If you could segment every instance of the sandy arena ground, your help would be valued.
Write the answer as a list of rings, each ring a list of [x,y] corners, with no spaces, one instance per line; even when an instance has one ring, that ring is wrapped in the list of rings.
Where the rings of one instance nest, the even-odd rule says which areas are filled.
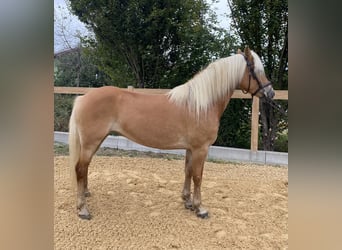
[[[76,216],[75,199],[71,191],[68,166],[68,156],[55,156],[55,249],[217,249],[288,249],[288,169],[284,167],[278,167],[224,163],[217,164],[209,162],[205,162],[202,187],[202,203],[209,211],[209,219],[198,219],[193,212],[184,208],[183,203],[180,197],[184,178],[184,161],[153,158],[143,158],[95,156],[89,168],[89,186],[91,193],[91,197],[87,198],[88,206],[93,217],[90,221],[81,220]]]

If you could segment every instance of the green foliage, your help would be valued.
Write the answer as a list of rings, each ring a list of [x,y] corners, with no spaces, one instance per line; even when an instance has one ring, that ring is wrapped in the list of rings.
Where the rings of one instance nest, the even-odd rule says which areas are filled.
[[[229,104],[228,107],[223,114],[221,118],[220,126],[217,141],[216,139],[215,145],[221,146],[242,148],[249,149],[250,147],[251,121],[250,117],[251,111],[251,100],[239,99],[232,99]]]
[[[261,56],[265,66],[266,75],[269,75],[276,89],[287,89],[288,55],[288,4],[287,0],[283,0],[267,1],[269,0],[258,1],[228,0],[231,11],[232,24],[243,46],[248,45]]]
[[[54,84],[55,86],[84,87],[96,87],[106,85],[110,85],[110,81],[108,76],[103,72],[101,72],[95,64],[95,59],[93,54],[88,50],[81,48],[76,48],[56,56],[55,61],[55,67]]]
[[[91,54],[92,62],[97,68],[100,74],[106,76],[106,85],[111,85],[119,87],[126,87],[130,85],[135,86],[135,81],[132,72],[128,66],[124,63],[120,62],[114,54],[110,53],[105,56],[107,52],[104,48],[99,45],[94,48],[89,45],[89,39],[85,38],[84,41],[84,45],[87,46],[84,50],[89,56]]]
[[[231,10],[231,17],[233,21],[233,26],[242,45],[249,45],[261,58],[265,67],[266,74],[272,82],[274,89],[288,89],[288,5],[287,0],[279,0],[271,1],[265,0],[259,1],[227,0]],[[261,138],[263,150],[274,150],[277,133],[282,131],[287,128],[288,120],[286,115],[282,114],[261,99],[260,104]],[[285,111],[288,109],[287,101],[281,105]]]
[[[60,94],[55,94],[54,97],[54,131],[61,131],[66,132],[68,131],[68,127],[69,119],[71,114],[73,101],[75,97],[75,96]]]
[[[278,135],[275,141],[275,151],[282,152],[288,152],[288,136],[287,132],[285,133],[278,134]]]
[[[189,1],[173,0],[138,0],[101,0],[97,1],[87,0],[70,0],[72,10],[95,34],[95,38],[86,38],[87,45],[95,49],[98,67],[117,82],[116,76],[120,75],[124,78],[119,80],[124,86],[133,82],[135,87],[161,88],[172,88],[183,83],[191,77],[214,58],[220,56],[228,51],[231,42],[223,30],[216,28],[215,24],[216,20],[208,5],[205,1],[193,0]]]

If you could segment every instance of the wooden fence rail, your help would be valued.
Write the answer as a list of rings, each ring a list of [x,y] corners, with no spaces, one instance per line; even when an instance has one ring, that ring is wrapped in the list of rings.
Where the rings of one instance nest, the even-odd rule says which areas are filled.
[[[252,106],[251,125],[251,151],[256,152],[258,149],[258,136],[259,114],[259,98],[255,97],[253,100]],[[75,87],[54,87],[54,94],[84,94],[94,88]],[[158,94],[164,94],[171,90],[169,89],[145,89],[133,88],[132,86],[128,86],[128,90],[141,93]],[[288,90],[275,90],[275,95],[274,100],[288,100]],[[231,98],[240,99],[251,99],[251,94],[245,94],[240,90],[235,90]]]

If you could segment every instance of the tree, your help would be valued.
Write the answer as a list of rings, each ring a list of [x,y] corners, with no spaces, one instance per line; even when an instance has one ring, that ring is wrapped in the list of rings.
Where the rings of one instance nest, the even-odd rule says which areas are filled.
[[[72,49],[66,50],[55,54],[55,70],[54,85],[57,86],[82,87],[97,87],[105,85],[110,85],[110,80],[108,76],[99,70],[97,66],[94,63],[95,59],[91,53],[87,50],[85,50],[81,47],[77,47]]]
[[[57,6],[54,12],[54,25],[55,51],[54,55],[55,61],[55,77],[54,86],[69,86],[80,87],[84,86],[91,87],[106,85],[108,77],[95,66],[94,62],[95,58],[90,50],[85,50],[82,45],[83,37],[85,34],[89,33],[83,26],[75,25],[75,17],[72,16],[68,7]]]
[[[171,88],[183,83],[213,59],[219,57],[230,48],[230,42],[227,36],[221,35],[224,31],[216,27],[215,19],[207,3],[202,0],[183,1],[179,0],[100,0],[96,1],[88,0],[70,0],[71,11],[94,32],[96,38],[87,40],[89,48],[95,48],[98,60],[97,65],[107,74],[114,78],[120,71],[125,77],[125,81],[138,87],[165,88]]]
[[[233,25],[242,45],[248,45],[261,56],[262,61],[264,62],[266,74],[269,76],[275,89],[288,89],[287,77],[288,73],[288,5],[286,0],[277,0],[273,1],[267,0],[227,0],[231,10],[231,17],[233,21]],[[262,142],[264,150],[273,150],[277,133],[284,128],[280,124],[287,123],[287,117],[281,114],[266,102],[262,99],[260,103],[262,138]],[[287,103],[285,107],[287,110]]]

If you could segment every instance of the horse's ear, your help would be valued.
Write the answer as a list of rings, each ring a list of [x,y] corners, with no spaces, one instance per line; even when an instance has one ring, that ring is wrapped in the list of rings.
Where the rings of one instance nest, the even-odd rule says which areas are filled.
[[[249,45],[246,45],[244,51],[245,54],[249,61],[253,63],[254,61],[251,51],[248,46]]]
[[[241,50],[239,48],[237,51],[237,54],[241,54]]]

